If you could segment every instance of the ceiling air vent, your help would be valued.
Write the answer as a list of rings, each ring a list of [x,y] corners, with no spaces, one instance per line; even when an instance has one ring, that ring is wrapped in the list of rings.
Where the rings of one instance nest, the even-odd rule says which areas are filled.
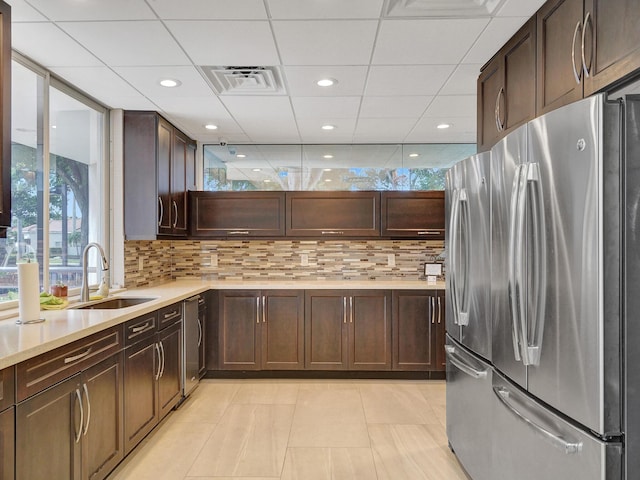
[[[462,18],[484,16],[492,16],[505,2],[505,0],[387,0],[385,7],[385,17],[445,17],[454,18],[458,17]]]
[[[285,95],[286,93],[282,82],[282,78],[278,67],[272,66],[267,67],[263,66],[200,66],[201,71],[205,74],[214,89],[218,95]]]

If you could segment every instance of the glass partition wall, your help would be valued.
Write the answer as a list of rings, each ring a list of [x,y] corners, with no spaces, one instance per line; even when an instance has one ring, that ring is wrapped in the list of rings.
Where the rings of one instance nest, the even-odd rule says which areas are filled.
[[[408,191],[444,189],[444,174],[450,166],[476,152],[476,144],[364,144],[360,145],[204,145],[204,189],[214,191],[261,190],[276,190],[289,191],[294,190],[313,191],[404,190]]]

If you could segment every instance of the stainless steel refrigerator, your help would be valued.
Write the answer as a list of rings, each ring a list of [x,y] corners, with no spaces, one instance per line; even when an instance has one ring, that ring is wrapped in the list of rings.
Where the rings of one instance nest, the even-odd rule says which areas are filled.
[[[491,150],[490,274],[486,275],[490,290],[489,314],[492,322],[491,359],[486,359],[491,378],[491,406],[474,414],[491,416],[491,427],[485,431],[485,442],[477,446],[489,461],[490,479],[525,480],[538,478],[628,480],[640,478],[640,372],[640,319],[636,317],[640,301],[639,223],[640,211],[640,97],[630,96],[618,101],[607,101],[603,95],[597,95],[541,116],[508,135]],[[451,446],[474,480],[478,480],[467,466],[467,459],[459,453],[455,438],[450,438]],[[447,395],[447,406],[455,409],[457,399]],[[454,425],[462,420],[448,414],[447,422]],[[447,387],[457,389],[455,374]]]

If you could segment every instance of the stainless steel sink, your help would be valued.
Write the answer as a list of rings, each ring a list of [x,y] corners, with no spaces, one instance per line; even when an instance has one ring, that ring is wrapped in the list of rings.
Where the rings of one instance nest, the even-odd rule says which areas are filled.
[[[151,297],[113,297],[115,298],[110,298],[75,307],[75,309],[119,309],[137,305],[156,299]]]

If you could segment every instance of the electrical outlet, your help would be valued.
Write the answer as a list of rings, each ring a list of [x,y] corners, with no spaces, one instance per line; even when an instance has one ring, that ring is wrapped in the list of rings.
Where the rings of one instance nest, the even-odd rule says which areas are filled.
[[[389,254],[387,255],[388,259],[388,266],[392,267],[396,266],[395,255],[396,254]]]
[[[307,266],[309,265],[308,258],[308,254],[301,254],[300,257],[300,262],[301,266]]]
[[[143,257],[139,257],[138,262],[138,271],[143,271],[144,265],[144,261]]]
[[[210,266],[216,268],[218,267],[218,255],[214,253],[210,255]]]

